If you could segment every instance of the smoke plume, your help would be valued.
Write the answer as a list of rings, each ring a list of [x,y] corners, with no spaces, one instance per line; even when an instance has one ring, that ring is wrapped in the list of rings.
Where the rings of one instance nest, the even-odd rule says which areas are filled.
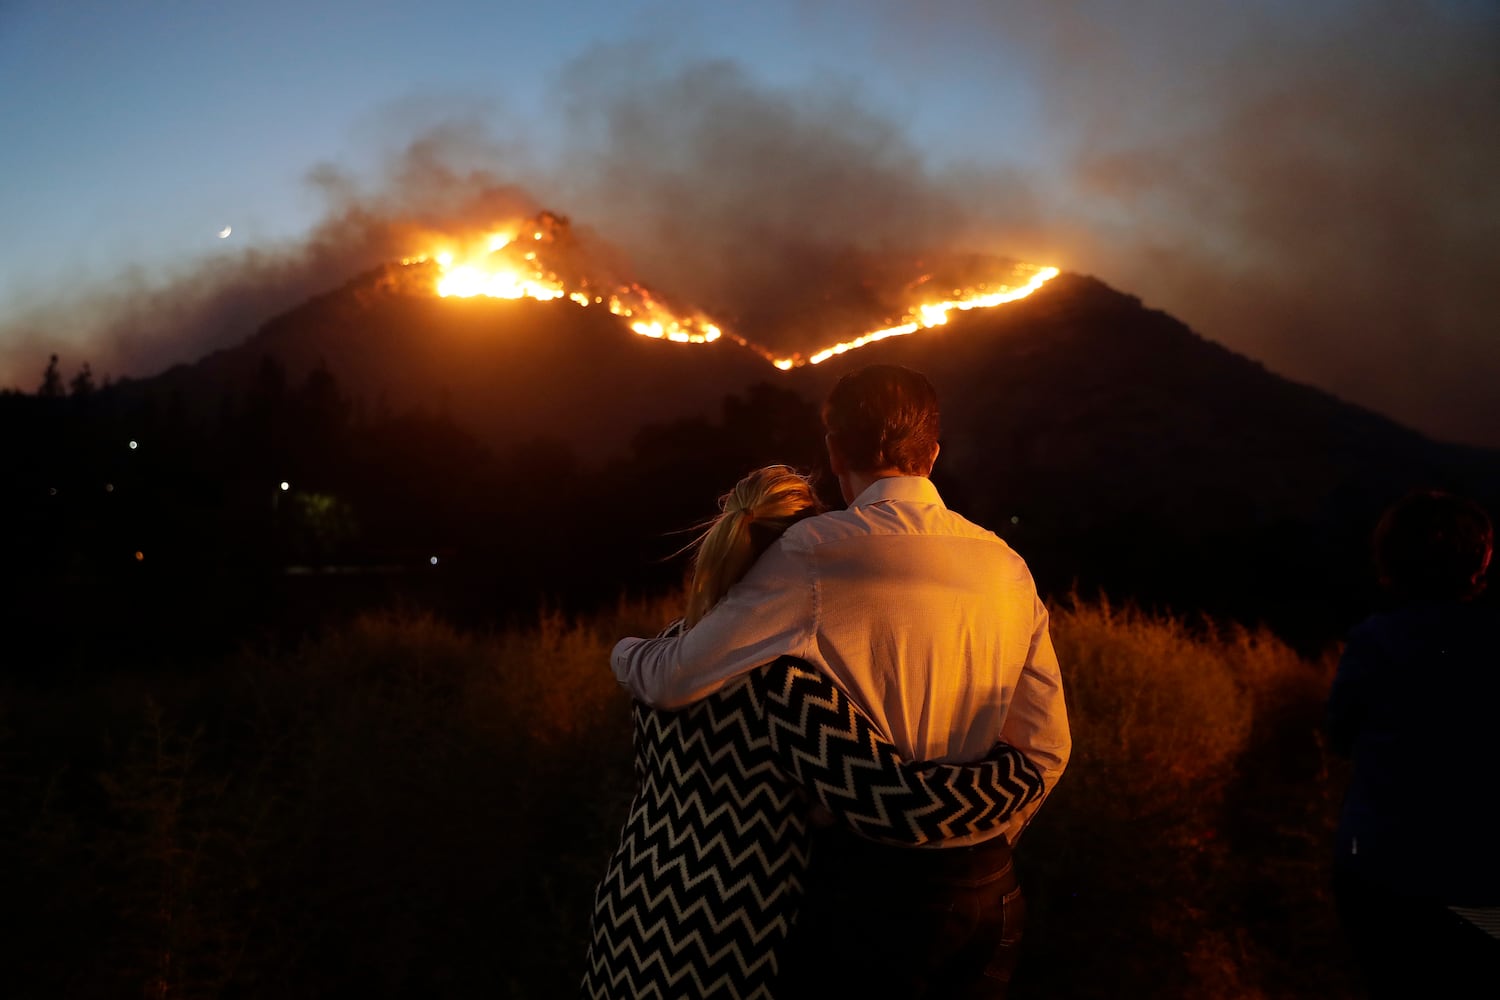
[[[1097,2],[1033,5],[994,28],[1038,61],[1051,140],[1067,152],[1046,211],[1070,268],[1092,272],[1189,322],[1195,329],[1298,380],[1307,381],[1444,438],[1500,444],[1499,282],[1495,281],[1500,206],[1500,10],[1477,3],[1344,2],[1299,10],[1295,5],[1210,5],[1159,2],[1127,6]]]
[[[884,307],[889,293],[957,252],[986,252],[1093,274],[1282,374],[1326,389],[1440,437],[1500,445],[1499,281],[1495,281],[1500,204],[1500,12],[1476,3],[1383,1],[1318,5],[1208,5],[1167,0],[1120,6],[1104,2],[979,4],[954,0],[921,6],[890,2],[850,8],[892,41],[936,52],[985,45],[996,65],[1021,66],[1037,86],[1037,156],[962,165],[923,150],[853,83],[771,87],[731,61],[643,59],[640,45],[594,50],[567,71],[556,89],[564,139],[555,162],[528,166],[510,153],[525,137],[488,135],[471,120],[428,126],[371,180],[351,168],[319,167],[310,176],[329,209],[303,245],[216,261],[161,285],[125,281],[118,290],[2,332],[8,370],[28,350],[39,373],[49,332],[85,328],[94,371],[146,372],[240,340],[271,315],[379,263],[418,251],[422,232],[472,228],[546,207],[568,216],[593,252],[627,262],[634,276],[766,345],[785,349],[828,338],[825,326]]]

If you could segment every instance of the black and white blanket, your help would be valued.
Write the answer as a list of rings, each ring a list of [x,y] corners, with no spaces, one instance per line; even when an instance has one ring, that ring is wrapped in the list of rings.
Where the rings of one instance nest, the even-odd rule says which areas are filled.
[[[686,709],[668,712],[635,705],[635,763],[639,784],[617,847],[596,893],[582,994],[589,998],[764,1000],[774,997],[779,951],[795,921],[810,855],[809,808],[819,803],[862,836],[890,844],[913,846],[994,828],[1042,792],[1042,775],[1021,753],[1001,744],[986,761],[965,765],[902,763],[898,753],[828,679],[801,661],[785,657]]]

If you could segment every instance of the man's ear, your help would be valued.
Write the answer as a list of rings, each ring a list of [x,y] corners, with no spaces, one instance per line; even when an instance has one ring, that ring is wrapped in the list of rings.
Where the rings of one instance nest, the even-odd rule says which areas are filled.
[[[940,450],[940,445],[934,443],[929,461],[927,462],[925,471],[922,475],[930,476],[936,463]]]
[[[828,454],[831,472],[837,477],[843,477],[847,472],[847,466],[835,444],[833,434],[829,433],[825,435],[825,446]]]

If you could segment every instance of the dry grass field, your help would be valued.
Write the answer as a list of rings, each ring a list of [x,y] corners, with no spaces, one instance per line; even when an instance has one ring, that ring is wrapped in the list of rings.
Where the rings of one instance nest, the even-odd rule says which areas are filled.
[[[335,996],[571,996],[579,974],[592,892],[632,791],[628,702],[609,675],[606,653],[617,635],[655,630],[673,615],[673,601],[628,604],[581,621],[544,614],[527,630],[469,635],[424,615],[363,616],[291,650],[246,650],[210,673],[156,672],[0,688],[0,879],[6,887],[8,996],[298,997]],[[1071,767],[1017,849],[1032,909],[1016,997],[1328,998],[1353,995],[1326,888],[1330,832],[1342,776],[1326,762],[1316,729],[1333,662],[1303,660],[1271,636],[1074,600],[1053,607],[1053,633],[1065,673],[1076,745]]]

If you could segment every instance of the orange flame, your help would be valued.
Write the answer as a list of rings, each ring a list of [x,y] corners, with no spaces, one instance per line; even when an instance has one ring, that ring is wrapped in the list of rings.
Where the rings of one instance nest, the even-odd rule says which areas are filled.
[[[799,356],[773,359],[773,364],[783,371],[806,364],[816,365],[834,356],[892,337],[909,335],[920,330],[946,324],[952,310],[966,311],[978,308],[990,308],[1027,297],[1061,272],[1055,267],[1045,267],[1037,270],[1025,284],[1014,288],[1003,286],[996,292],[977,291],[960,298],[932,303],[921,303],[909,309],[902,323],[891,327],[871,331],[848,341],[837,343],[821,350],[804,359]],[[959,289],[955,289],[955,294],[963,294]]]
[[[613,314],[631,321],[630,326],[636,334],[683,343],[710,343],[719,339],[723,331],[703,315],[678,315],[656,300],[646,288],[636,284],[622,285],[606,292],[590,291],[586,279],[571,288],[541,261],[537,247],[552,234],[545,228],[533,228],[529,239],[519,239],[516,230],[493,232],[456,248],[450,243],[433,253],[403,258],[402,264],[434,263],[438,270],[436,293],[442,297],[486,297],[548,301],[565,297],[582,308],[603,304]]]
[[[703,314],[675,314],[640,284],[619,285],[609,289],[590,289],[587,278],[578,278],[572,288],[540,259],[566,222],[545,212],[535,220],[496,230],[466,243],[440,238],[433,253],[402,259],[403,264],[433,263],[437,267],[436,293],[443,297],[486,297],[548,301],[565,298],[583,308],[601,305],[627,321],[635,334],[680,343],[713,343],[727,334]],[[948,323],[950,312],[987,309],[1027,297],[1060,273],[1057,267],[1018,266],[1031,275],[1023,285],[953,289],[953,298],[910,306],[899,323],[831,345],[804,358],[799,354],[779,358],[760,350],[780,370],[822,363],[830,358],[891,337],[903,336]],[[759,350],[743,338],[729,333],[728,337],[745,346]]]

